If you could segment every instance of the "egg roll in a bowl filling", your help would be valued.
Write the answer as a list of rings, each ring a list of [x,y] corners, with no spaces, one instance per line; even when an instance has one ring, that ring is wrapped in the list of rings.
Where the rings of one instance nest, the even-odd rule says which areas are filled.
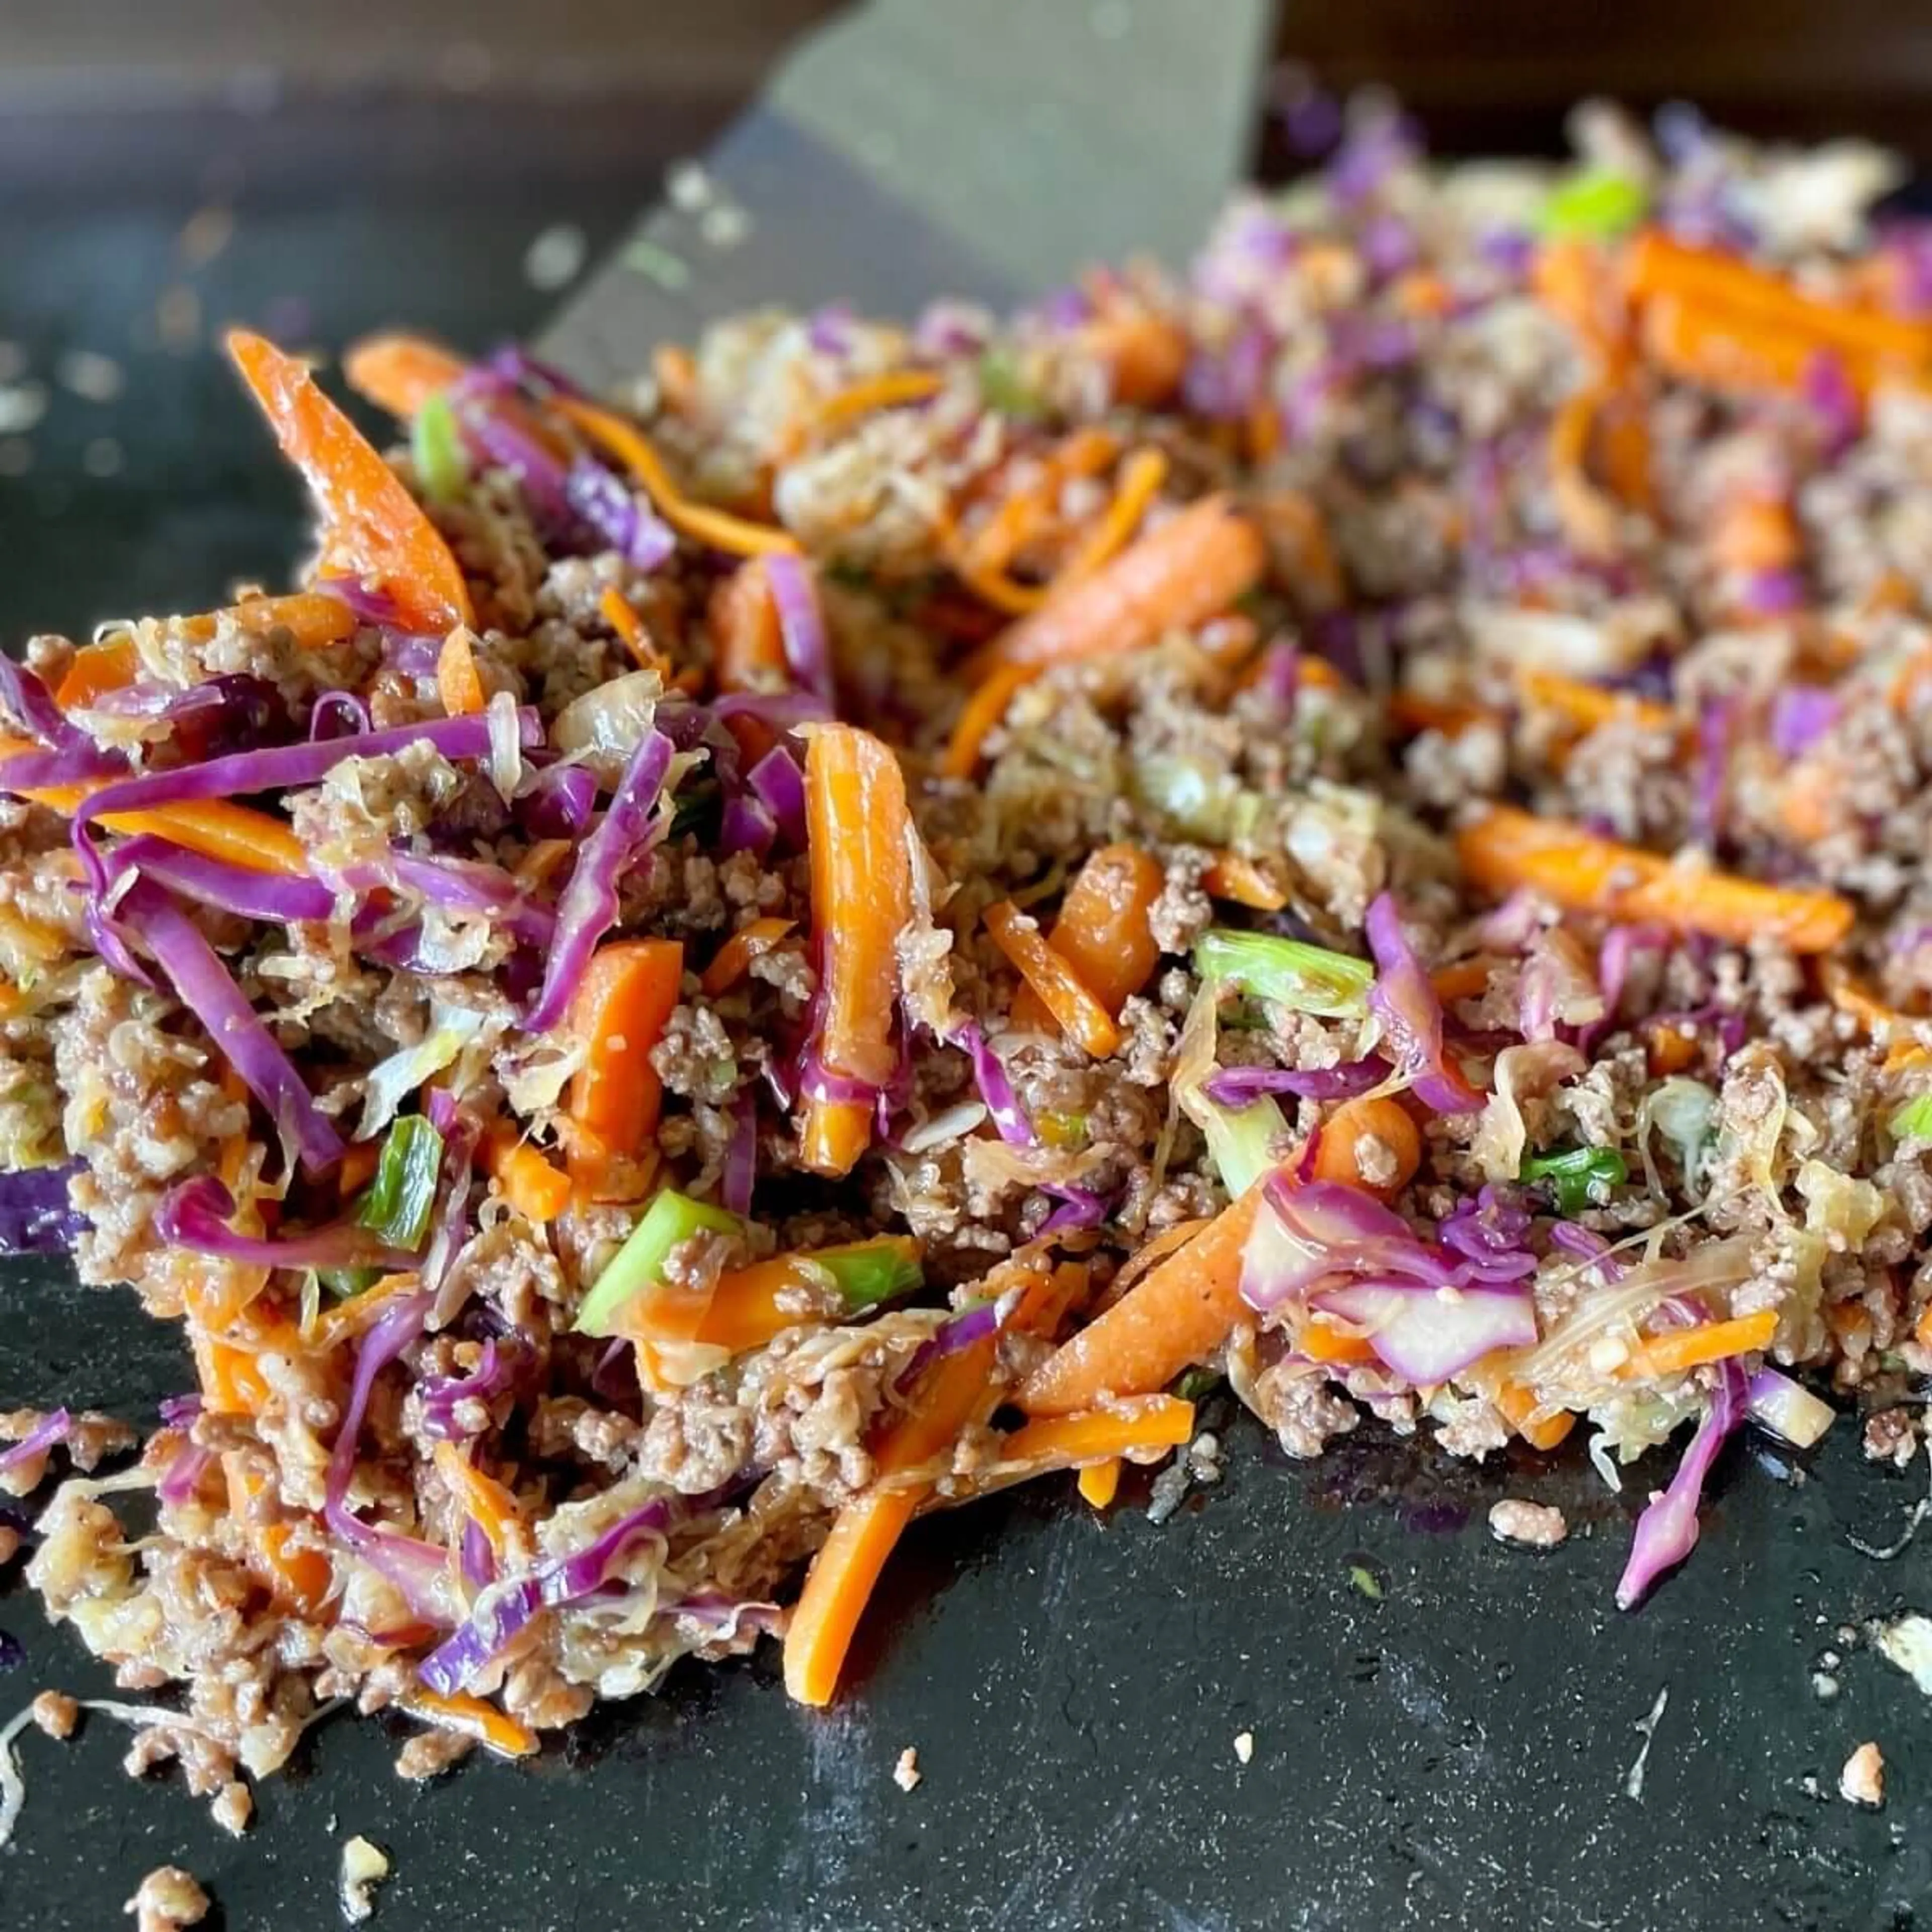
[[[671,1669],[778,1644],[793,1698],[831,1700],[875,1583],[914,1517],[1040,1478],[1095,1510],[1174,1496],[1260,1432],[1204,1442],[1196,1404],[1222,1385],[1298,1458],[1364,1426],[1412,1438],[1416,1456],[1592,1458],[1635,1519],[1616,1603],[1631,1611],[1694,1547],[1708,1474],[1748,1428],[1802,1450],[1877,1390],[1932,1372],[1932,230],[1886,211],[1893,165],[1868,148],[1754,148],[1678,112],[1651,134],[1593,110],[1562,164],[1434,165],[1390,110],[1370,105],[1296,186],[1232,206],[1190,269],[1100,268],[1012,319],[939,300],[909,325],[827,310],[746,315],[658,352],[625,394],[595,398],[530,354],[382,336],[322,374],[245,331],[227,351],[315,506],[314,554],[293,587],[30,642],[0,676],[0,1166],[8,1240],[55,1248],[182,1331],[194,1378],[156,1419],[35,1409],[0,1417],[0,1477],[31,1587],[158,1715],[146,1738],[206,1792],[278,1767],[313,1718],[344,1700],[416,1720],[400,1768],[428,1776],[477,1744],[508,1756]]]

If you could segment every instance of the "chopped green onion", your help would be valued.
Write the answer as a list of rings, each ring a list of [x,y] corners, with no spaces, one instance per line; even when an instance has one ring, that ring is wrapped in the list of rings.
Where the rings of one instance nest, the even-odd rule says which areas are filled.
[[[1196,969],[1216,990],[1244,992],[1301,1013],[1340,1018],[1358,1018],[1364,1012],[1375,971],[1371,962],[1294,940],[1216,927],[1202,934],[1193,952]]]
[[[1371,1570],[1364,1564],[1351,1564],[1349,1574],[1352,1586],[1360,1595],[1372,1601],[1381,1601],[1385,1595],[1383,1586]]]
[[[1231,1196],[1238,1196],[1278,1162],[1279,1150],[1288,1136],[1287,1124],[1275,1100],[1264,1096],[1238,1110],[1204,1101],[1204,1111],[1199,1118],[1210,1154],[1223,1185]]]
[[[1612,1191],[1628,1180],[1628,1169],[1623,1155],[1616,1149],[1585,1148],[1523,1159],[1518,1176],[1523,1181],[1548,1180],[1556,1204],[1562,1216],[1573,1218],[1591,1206],[1605,1204]]]
[[[314,1272],[320,1287],[336,1300],[346,1300],[366,1292],[381,1278],[381,1270],[368,1265],[322,1268]]]
[[[643,1216],[586,1296],[574,1326],[577,1332],[605,1337],[616,1334],[616,1318],[624,1306],[638,1294],[662,1283],[664,1269],[673,1251],[682,1243],[703,1232],[736,1234],[742,1228],[739,1219],[722,1209],[695,1200],[668,1188],[655,1196]]]
[[[1220,1371],[1204,1365],[1196,1365],[1183,1372],[1172,1385],[1174,1395],[1182,1400],[1198,1402],[1214,1394],[1221,1385],[1226,1378]]]
[[[1036,420],[1047,413],[1044,400],[1024,381],[1009,352],[989,349],[980,358],[978,370],[980,392],[986,405],[1004,415],[1023,420]]]
[[[923,1280],[918,1245],[908,1237],[882,1236],[873,1239],[815,1251],[808,1257],[812,1264],[826,1270],[848,1310],[855,1312],[898,1298],[918,1287]]]
[[[1539,217],[1541,232],[1550,238],[1613,238],[1640,224],[1648,210],[1648,194],[1642,184],[1614,170],[1600,166],[1584,169],[1557,184],[1550,192]]]
[[[418,478],[431,502],[444,505],[458,500],[464,494],[468,480],[467,464],[453,410],[446,394],[430,395],[420,406],[412,423],[411,437],[412,454]]]
[[[1034,1114],[1034,1125],[1041,1139],[1048,1146],[1062,1150],[1077,1150],[1088,1145],[1090,1137],[1089,1115],[1082,1112],[1064,1112],[1044,1111]]]
[[[398,1118],[388,1131],[372,1183],[362,1199],[357,1217],[359,1225],[379,1234],[388,1246],[411,1250],[418,1248],[426,1237],[435,1204],[443,1149],[442,1134],[424,1116]]]
[[[1888,1124],[1892,1135],[1900,1140],[1912,1138],[1932,1140],[1932,1092],[1928,1092],[1901,1105],[1891,1116]]]

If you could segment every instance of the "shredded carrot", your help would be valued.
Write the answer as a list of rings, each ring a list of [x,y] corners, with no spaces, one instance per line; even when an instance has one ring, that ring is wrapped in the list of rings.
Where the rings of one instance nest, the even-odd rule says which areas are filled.
[[[1932,1348],[1932,1304],[1929,1304],[1918,1316],[1913,1328],[1914,1340],[1922,1348]]]
[[[1838,896],[1817,890],[1772,886],[1726,873],[1673,865],[1651,853],[1590,834],[1574,824],[1541,819],[1512,807],[1493,807],[1457,835],[1457,848],[1464,872],[1478,886],[1498,895],[1528,885],[1569,910],[1598,913],[1627,922],[1656,920],[1680,932],[1699,932],[1743,945],[1762,934],[1774,936],[1795,952],[1827,952],[1842,943],[1852,922],[1852,908]]]
[[[811,429],[819,432],[856,416],[925,401],[944,387],[944,377],[937,371],[905,369],[882,373],[856,381],[830,395],[812,412]]]
[[[1391,692],[1386,704],[1389,720],[1403,730],[1418,734],[1431,730],[1451,739],[1479,724],[1500,727],[1503,721],[1498,713],[1486,706],[1462,700],[1432,699],[1408,688],[1399,688]]]
[[[1152,855],[1136,845],[1117,844],[1096,849],[1083,864],[1064,897],[1048,943],[1070,964],[1081,982],[1112,1017],[1116,1018],[1128,998],[1143,990],[1158,963],[1161,950],[1150,930],[1151,908],[1165,886],[1165,870]]]
[[[1045,456],[1036,475],[1024,487],[1010,490],[963,549],[964,560],[975,570],[1003,572],[1021,550],[1054,522],[1057,506],[1068,482],[1096,474],[1114,464],[1118,454],[1118,442],[1110,433],[1091,425],[1075,429]]]
[[[78,650],[56,694],[56,701],[64,711],[85,708],[108,692],[123,688],[140,676],[140,662],[131,637],[122,633]]]
[[[465,1514],[478,1523],[499,1559],[523,1553],[528,1533],[522,1510],[514,1495],[506,1486],[476,1468],[454,1442],[442,1441],[436,1444],[434,1455],[435,1466],[452,1496]]]
[[[1430,974],[1430,983],[1439,1000],[1447,1004],[1481,997],[1487,990],[1490,976],[1496,962],[1486,956],[1456,962],[1437,969]]]
[[[344,358],[344,374],[351,388],[374,405],[404,420],[413,417],[425,401],[447,389],[466,372],[463,359],[426,338],[403,333],[385,333],[362,339],[351,347]]]
[[[1749,1315],[1703,1323],[1696,1326],[1643,1337],[1624,1369],[1627,1376],[1656,1377],[1679,1372],[1698,1366],[1768,1348],[1775,1334],[1778,1318],[1775,1310],[1765,1309]]]
[[[614,585],[606,587],[599,598],[599,611],[641,668],[656,670],[668,682],[669,665],[655,646],[643,620],[621,591]]]
[[[460,627],[451,630],[439,652],[436,673],[439,694],[446,714],[452,717],[480,713],[487,707],[488,697],[476,663],[469,632]]]
[[[1135,451],[1126,460],[1114,494],[1097,526],[1070,560],[1060,577],[1075,580],[1089,574],[1112,559],[1126,545],[1166,478],[1168,466],[1167,456],[1158,448],[1144,448]]]
[[[1122,1467],[1121,1460],[1117,1457],[1082,1466],[1077,1478],[1077,1490],[1083,1500],[1097,1510],[1105,1510],[1112,1504],[1118,1492]]]
[[[1913,1024],[1912,1017],[1880,1000],[1843,962],[1832,958],[1821,961],[1819,970],[1821,985],[1834,1007],[1850,1016],[1869,1034],[1880,1038],[1896,1030],[1909,1030]]]
[[[484,1166],[496,1180],[508,1204],[533,1223],[544,1224],[561,1215],[570,1203],[573,1191],[570,1178],[538,1150],[522,1140],[513,1126],[501,1122],[484,1134],[480,1148]]]
[[[1095,1059],[1107,1058],[1117,1051],[1123,1038],[1118,1024],[1066,958],[1048,944],[1036,924],[1008,901],[988,907],[984,916],[988,934],[1070,1038]]]
[[[722,1274],[716,1283],[707,1304],[691,1326],[688,1339],[739,1354],[764,1346],[783,1330],[808,1318],[784,1306],[788,1292],[818,1286],[826,1278],[823,1268],[827,1256],[862,1250],[868,1252],[894,1251],[908,1262],[917,1262],[919,1244],[910,1237],[885,1235],[835,1250],[802,1252],[777,1256]]]
[[[771,525],[754,523],[686,497],[678,487],[641,429],[616,414],[576,398],[558,397],[552,406],[610,457],[622,464],[650,497],[664,520],[682,535],[716,549],[740,556],[799,552],[800,546],[790,534]]]
[[[299,469],[322,514],[325,568],[374,580],[387,591],[411,626],[435,632],[472,621],[470,601],[463,574],[441,534],[395,474],[350,421],[322,393],[305,366],[257,335],[235,329],[226,338],[228,352],[270,422],[284,453]]]
[[[1146,648],[1169,630],[1188,628],[1218,614],[1246,592],[1260,577],[1267,562],[1259,535],[1224,495],[1202,499],[1147,534],[1093,574],[1058,586],[1037,610],[1021,620],[995,640],[975,669],[980,675],[998,662],[1049,664]]]
[[[1583,345],[1592,352],[1606,374],[1617,370],[1623,359],[1627,320],[1622,298],[1606,272],[1602,251],[1593,244],[1579,239],[1563,239],[1545,245],[1539,251],[1532,270],[1532,286],[1540,301],[1567,322]]]
[[[1006,664],[996,666],[969,692],[940,763],[940,775],[952,778],[970,778],[977,768],[985,740],[995,727],[1004,720],[1016,692],[1042,674],[1042,667],[1025,664]]]
[[[1312,497],[1300,490],[1277,489],[1262,493],[1256,501],[1255,514],[1287,587],[1312,608],[1324,610],[1336,608],[1346,598],[1346,580],[1322,510]]]
[[[907,1483],[898,1486],[874,1486],[840,1510],[825,1543],[814,1557],[784,1638],[784,1672],[788,1692],[796,1702],[819,1707],[830,1702],[861,1615],[891,1550],[930,1490],[930,1484]],[[986,1402],[994,1347],[991,1338],[939,1359],[916,1390],[914,1401],[874,1450],[874,1470],[880,1484],[932,1462],[946,1450]]]
[[[405,1713],[428,1724],[472,1737],[497,1756],[515,1760],[535,1754],[542,1748],[536,1732],[485,1700],[467,1693],[439,1694],[413,1681],[396,1694],[396,1702]]]
[[[1634,298],[1654,304],[1660,298],[1676,298],[1686,304],[1733,316],[1767,339],[1774,332],[1798,343],[1809,353],[1823,346],[1921,374],[1932,368],[1932,326],[1846,303],[1822,300],[1800,292],[1786,278],[1720,250],[1689,244],[1652,229],[1636,238],[1625,258],[1626,281]]]
[[[1574,1412],[1564,1409],[1538,1417],[1537,1399],[1528,1388],[1516,1382],[1504,1382],[1494,1397],[1496,1406],[1518,1434],[1533,1448],[1546,1451],[1558,1447],[1573,1431],[1577,1418]]]
[[[336,1172],[336,1184],[339,1194],[346,1199],[356,1195],[373,1180],[380,1162],[382,1144],[380,1139],[352,1143],[346,1150]]]
[[[747,973],[753,961],[772,950],[795,929],[794,921],[765,916],[753,920],[731,934],[719,948],[701,976],[700,987],[707,997],[716,998],[730,989]]]
[[[1376,1359],[1372,1346],[1365,1337],[1347,1331],[1325,1317],[1318,1315],[1310,1316],[1294,1336],[1294,1352],[1318,1363],[1348,1365],[1369,1362]]]
[[[299,649],[320,651],[352,638],[361,622],[344,599],[322,589],[274,596],[251,597],[230,607],[175,621],[200,640],[212,640],[224,622],[233,624],[256,637],[278,629],[286,632]]]
[[[1750,572],[1784,570],[1796,563],[1801,550],[1798,528],[1788,505],[1774,498],[1754,493],[1734,494],[1720,506],[1714,521],[1711,539],[1712,555],[1724,568]]]
[[[1648,1068],[1653,1076],[1663,1077],[1683,1071],[1698,1058],[1698,1044],[1693,1037],[1674,1027],[1646,1024],[1642,1029]]]
[[[1590,439],[1604,392],[1600,388],[1592,386],[1574,393],[1559,406],[1551,420],[1547,442],[1547,459],[1554,506],[1570,545],[1587,557],[1602,558],[1615,552],[1618,541],[1618,520],[1612,505],[1589,480],[1586,467]]]
[[[912,831],[903,775],[892,753],[873,735],[852,726],[828,724],[814,730],[808,746],[806,778],[813,933],[820,956],[824,1015],[816,1052],[826,1070],[833,1076],[878,1087],[890,1081],[896,1064],[891,1030],[900,980],[896,944],[911,918]],[[862,1101],[808,1100],[801,1134],[802,1163],[815,1172],[834,1175],[848,1172],[870,1139],[872,1109]]]
[[[205,1406],[211,1414],[227,1416],[254,1416],[262,1412],[272,1394],[255,1361],[254,1354],[199,1332],[191,1331],[190,1339]]]
[[[1028,1378],[1018,1392],[1018,1403],[1030,1415],[1064,1415],[1095,1407],[1108,1396],[1154,1393],[1220,1346],[1245,1307],[1239,1293],[1243,1252],[1262,1196],[1259,1183],[1166,1256],[1097,1318],[1060,1348]]]
[[[1415,1121],[1399,1102],[1385,1096],[1367,1095],[1343,1102],[1324,1123],[1312,1167],[1318,1178],[1360,1186],[1384,1199],[1393,1198],[1412,1178],[1420,1163],[1422,1144]],[[1360,1157],[1360,1145],[1364,1140],[1376,1143],[1394,1160],[1394,1172],[1378,1180],[1364,1169]]]
[[[608,941],[594,953],[571,1006],[569,1027],[586,1047],[586,1058],[572,1077],[568,1108],[572,1119],[617,1156],[636,1156],[656,1128],[662,1100],[662,1082],[650,1063],[650,1053],[662,1036],[680,998],[683,961],[682,943],[661,939]]]
[[[1087,346],[1111,370],[1112,400],[1136,407],[1155,407],[1173,395],[1181,382],[1190,352],[1189,338],[1178,324],[1142,309],[1118,304],[1084,326],[1082,332]]]
[[[1201,885],[1212,896],[1263,911],[1278,911],[1288,904],[1288,892],[1274,876],[1262,865],[1231,851],[1220,854],[1202,874]]]
[[[1157,1451],[1185,1444],[1192,1436],[1195,1405],[1170,1395],[1153,1395],[1122,1408],[1097,1408],[1088,1412],[1036,1418],[1000,1438],[997,1452],[1001,1462],[1043,1462],[1052,1467],[1069,1466],[1138,1451]]]
[[[240,1450],[223,1451],[220,1460],[227,1489],[230,1516],[242,1528],[251,1556],[259,1560],[260,1568],[274,1596],[311,1616],[322,1607],[334,1583],[333,1567],[325,1550],[296,1541],[296,1526],[286,1522],[257,1522],[252,1508],[268,1485],[266,1475],[250,1469]]]
[[[364,1291],[320,1310],[308,1332],[308,1340],[316,1351],[325,1355],[344,1343],[363,1334],[398,1300],[420,1291],[419,1277],[414,1272],[402,1271],[383,1276]]]
[[[1565,725],[1585,734],[1614,722],[1631,723],[1648,730],[1672,730],[1678,725],[1676,714],[1668,706],[1628,692],[1610,689],[1583,680],[1527,667],[1516,672],[1516,685],[1526,706],[1554,713]]]
[[[1646,410],[1641,400],[1625,391],[1606,396],[1599,408],[1596,430],[1603,475],[1616,497],[1627,506],[1653,517],[1658,510],[1652,439]]]

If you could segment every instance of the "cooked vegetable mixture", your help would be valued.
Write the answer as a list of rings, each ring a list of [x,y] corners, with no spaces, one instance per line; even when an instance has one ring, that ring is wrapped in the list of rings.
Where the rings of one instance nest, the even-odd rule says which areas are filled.
[[[13,1241],[71,1243],[81,1273],[183,1325],[199,1372],[132,1468],[52,1491],[26,1574],[126,1685],[182,1694],[142,1739],[208,1793],[278,1766],[320,1706],[345,1697],[420,1720],[401,1768],[427,1776],[476,1744],[514,1757],[591,1706],[775,1637],[794,1697],[827,1702],[875,1581],[910,1518],[1057,1471],[1106,1508],[1119,1471],[1191,1444],[1196,1396],[1222,1376],[1292,1455],[1312,1456],[1367,1415],[1460,1456],[1583,1442],[1605,1473],[1677,1437],[1677,1473],[1642,1513],[1617,1600],[1630,1608],[1694,1546],[1706,1473],[1745,1421],[1806,1446],[1833,1413],[1792,1371],[1850,1391],[1887,1367],[1932,1372],[1932,232],[1870,216],[1889,165],[1865,148],[1755,152],[1677,114],[1651,142],[1607,110],[1582,115],[1574,165],[1430,169],[1402,121],[1374,108],[1287,199],[1234,206],[1190,277],[1100,272],[1008,325],[950,304],[900,329],[832,310],[725,324],[609,404],[514,349],[471,364],[413,338],[364,343],[346,374],[402,438],[382,457],[290,356],[238,333],[232,358],[316,502],[320,549],[300,590],[32,644],[0,677],[0,1145]],[[102,1424],[61,1412],[1,1417],[0,1486],[24,1495]],[[147,1489],[156,1514],[137,1541],[114,1510]]]

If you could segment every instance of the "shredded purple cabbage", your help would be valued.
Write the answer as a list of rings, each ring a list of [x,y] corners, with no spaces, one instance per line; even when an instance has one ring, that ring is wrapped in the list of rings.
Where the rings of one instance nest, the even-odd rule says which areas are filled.
[[[68,1182],[82,1168],[77,1162],[60,1166],[34,1168],[0,1174],[0,1255],[50,1253],[68,1250],[88,1226],[87,1220],[70,1205]]]
[[[492,1336],[484,1341],[477,1368],[470,1375],[428,1378],[418,1384],[418,1394],[425,1432],[440,1439],[461,1440],[470,1432],[458,1425],[454,1413],[459,1404],[472,1400],[486,1402],[513,1387],[523,1363],[521,1351]]]
[[[788,664],[799,686],[830,705],[832,697],[832,669],[826,628],[814,578],[809,566],[798,555],[783,553],[769,555],[764,562],[776,612]]]
[[[1822,686],[1798,683],[1781,686],[1774,699],[1770,716],[1770,737],[1774,748],[1783,757],[1794,759],[1808,752],[1835,722],[1840,713],[1841,703],[1836,694]]]
[[[148,878],[191,900],[242,917],[280,924],[328,920],[334,910],[334,896],[328,886],[318,880],[262,872],[178,846],[154,834],[139,834],[117,843],[104,861],[110,882],[128,874]]]
[[[968,1020],[953,1035],[952,1044],[967,1053],[971,1062],[976,1084],[1002,1142],[1018,1148],[1037,1145],[1037,1136],[1002,1063],[986,1041],[978,1023]]]
[[[644,498],[608,467],[590,458],[581,456],[573,463],[563,481],[562,496],[570,510],[634,569],[647,574],[660,568],[675,552],[676,536]]]
[[[1714,850],[1723,832],[1725,794],[1731,747],[1738,708],[1736,699],[1711,699],[1700,708],[1697,730],[1697,748],[1690,826],[1692,838],[1708,850]]]
[[[1397,1067],[1426,1105],[1443,1114],[1479,1111],[1485,1102],[1445,1056],[1442,1005],[1402,932],[1394,896],[1385,892],[1378,895],[1368,909],[1365,930],[1378,974],[1369,994],[1369,1006],[1382,1024],[1387,1046]]]
[[[652,816],[673,756],[671,740],[655,728],[646,733],[633,754],[603,819],[583,844],[557,910],[555,934],[541,989],[524,1023],[530,1032],[547,1032],[562,1022],[596,944],[617,919],[617,884],[626,868],[645,846],[652,831]]]
[[[1721,1363],[1709,1406],[1667,1489],[1652,1498],[1639,1520],[1628,1560],[1616,1588],[1617,1607],[1629,1610],[1640,1604],[1663,1574],[1689,1556],[1699,1539],[1698,1509],[1709,1471],[1725,1440],[1740,1424],[1744,1412],[1745,1378],[1735,1360]]]
[[[575,838],[586,826],[595,808],[598,788],[594,774],[584,766],[560,764],[548,766],[537,775],[529,792],[518,800],[519,814],[526,830],[536,838]]]
[[[784,746],[776,746],[753,764],[746,775],[746,783],[772,817],[778,837],[794,850],[803,850],[807,842],[806,800],[803,776],[794,754]]]
[[[284,1144],[294,1150],[304,1168],[314,1174],[333,1168],[345,1151],[340,1136],[316,1106],[298,1072],[254,1011],[199,927],[161,887],[139,878],[118,903],[116,916],[141,938],[182,1003],[193,1012],[217,1048],[270,1114]]]
[[[1097,1227],[1106,1220],[1111,1204],[1107,1197],[1092,1190],[1057,1184],[1043,1184],[1042,1191],[1060,1202],[1036,1232],[1037,1239]]]
[[[65,717],[43,680],[28,668],[0,653],[0,709],[19,722],[29,735],[52,751],[93,748],[86,734]]]
[[[367,703],[352,692],[338,690],[321,693],[310,711],[308,735],[312,741],[323,742],[368,733],[373,728]]]
[[[1389,1065],[1377,1057],[1370,1056],[1330,1067],[1308,1069],[1242,1066],[1217,1070],[1202,1085],[1203,1096],[1216,1105],[1240,1108],[1266,1095],[1286,1093],[1298,1097],[1323,1101],[1353,1097],[1370,1091],[1390,1076]]]
[[[391,1269],[413,1267],[414,1256],[388,1246],[351,1218],[315,1228],[271,1238],[248,1235],[227,1225],[237,1206],[230,1190],[216,1177],[204,1174],[179,1184],[164,1195],[154,1212],[154,1227],[163,1241],[169,1245],[247,1264],[271,1268],[322,1268],[375,1266]]]
[[[68,1408],[62,1407],[50,1412],[20,1442],[0,1452],[0,1475],[24,1466],[65,1442],[73,1432],[74,1420]]]
[[[755,1088],[742,1089],[735,1102],[733,1130],[726,1150],[720,1184],[720,1199],[728,1212],[746,1220],[751,1214],[756,1179],[758,1124]]]
[[[214,1459],[213,1452],[187,1442],[171,1458],[167,1468],[156,1485],[157,1496],[160,1502],[171,1507],[179,1507],[194,1498],[206,1473]]]
[[[762,859],[776,842],[778,826],[772,814],[759,800],[742,793],[728,800],[721,816],[718,835],[718,855],[726,859],[746,850]]]

